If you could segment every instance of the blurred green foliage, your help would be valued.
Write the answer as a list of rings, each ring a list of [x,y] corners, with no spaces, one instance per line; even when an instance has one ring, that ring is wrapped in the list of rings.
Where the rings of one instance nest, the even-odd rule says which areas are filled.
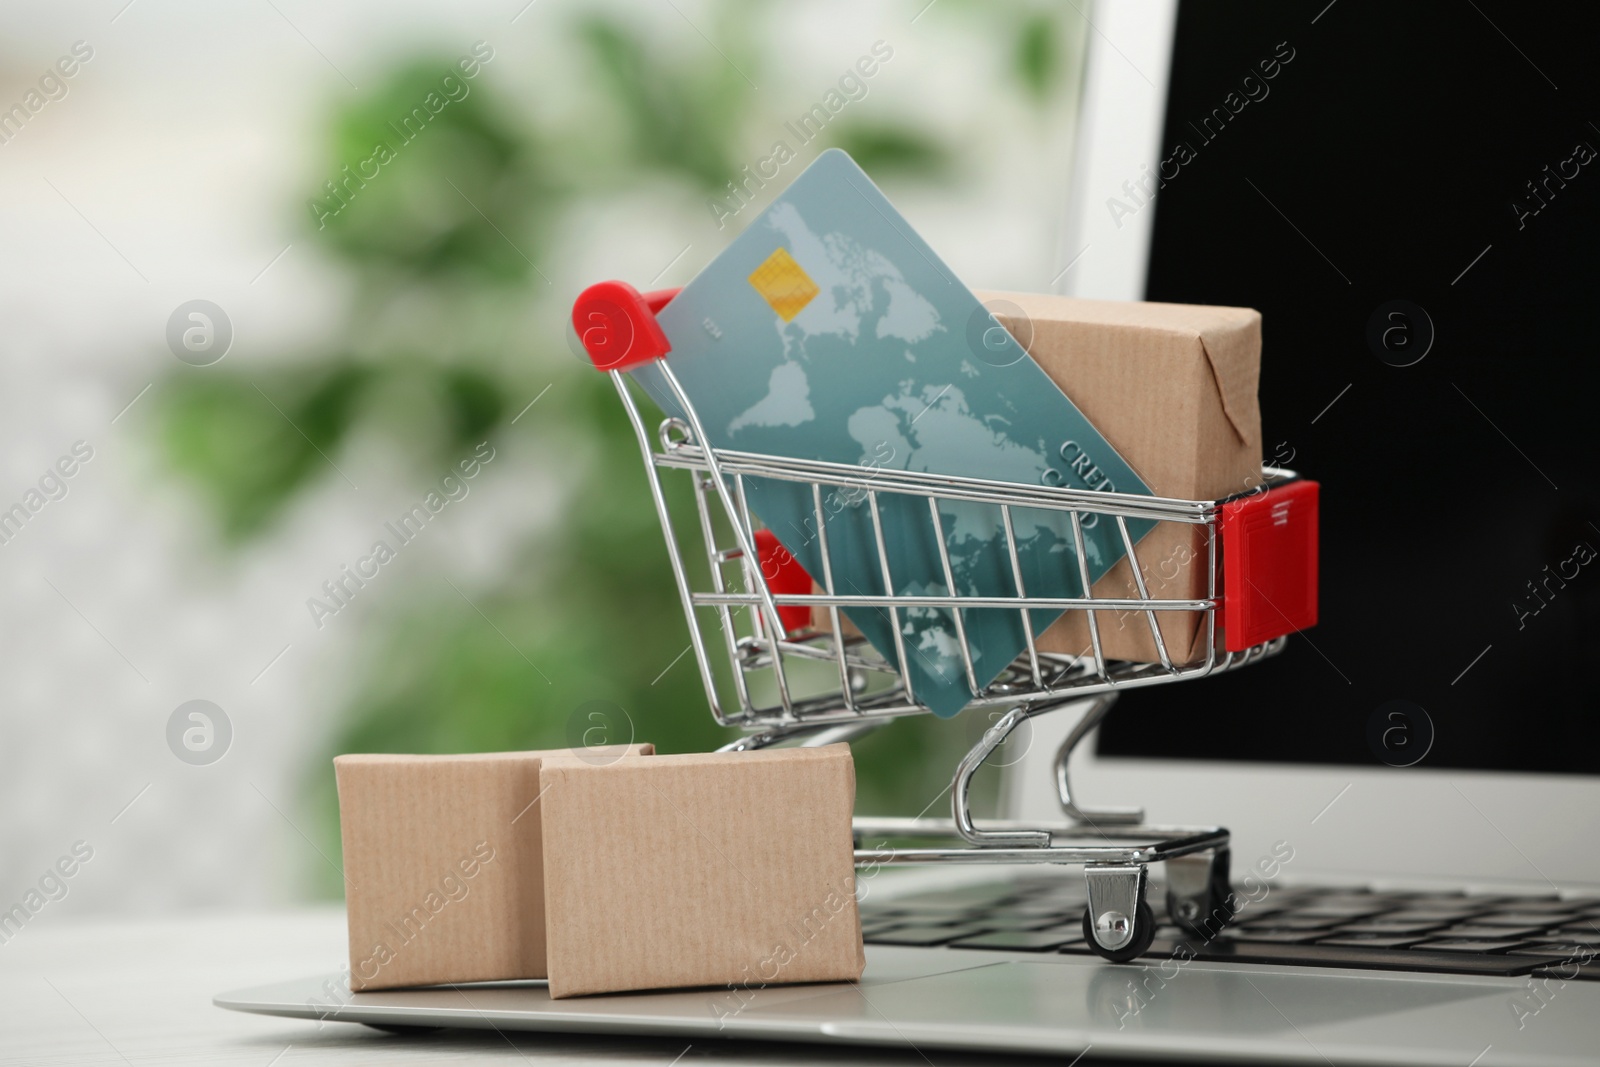
[[[739,128],[748,106],[748,88],[734,63],[706,63],[681,59],[673,63],[634,30],[603,16],[589,16],[578,23],[578,35],[593,57],[598,83],[606,89],[620,114],[621,140],[631,148],[624,163],[632,169],[655,170],[677,174],[709,189],[717,189],[740,169],[729,132]],[[754,64],[751,57],[743,54],[741,67]]]
[[[485,596],[446,585],[380,635],[378,656],[335,746],[336,751],[457,752],[563,747],[579,743],[588,722],[571,718],[578,706],[597,699],[616,703],[634,721],[637,737],[676,751],[711,748],[726,739],[706,711],[698,676],[689,657],[678,658],[688,642],[634,436],[607,378],[581,371],[559,386],[563,393],[546,401],[562,407],[561,424],[587,433],[596,449],[583,469],[602,483],[602,491],[582,493],[551,537],[526,546],[526,556]]]
[[[502,234],[515,233],[537,248],[543,245],[549,221],[561,202],[559,179],[541,164],[548,151],[534,133],[523,129],[504,106],[495,104],[485,86],[492,62],[473,80],[458,80],[468,91],[421,128],[403,126],[401,121],[439,87],[454,63],[444,60],[412,62],[394,74],[381,90],[350,108],[334,123],[332,180],[336,186],[347,172],[334,169],[369,158],[378,143],[389,145],[397,158],[352,192],[349,204],[317,231],[328,247],[358,270],[370,272],[370,280],[388,286],[402,280],[473,284],[525,283],[534,264]]]
[[[1043,99],[1052,92],[1063,68],[1060,37],[1056,21],[1043,13],[1030,16],[1023,21],[1019,30],[1015,50],[1015,64],[1018,75],[1034,98]]]
[[[238,548],[263,535],[313,488],[342,478],[337,459],[355,437],[375,438],[426,486],[485,440],[569,477],[556,528],[527,538],[511,568],[486,589],[467,588],[447,577],[411,574],[404,590],[387,589],[383,620],[365,631],[347,708],[331,731],[326,755],[354,751],[452,752],[562,747],[575,743],[573,712],[588,700],[608,700],[627,711],[638,737],[666,751],[704,750],[731,739],[707,710],[633,433],[610,384],[568,352],[554,284],[556,226],[580,202],[669,181],[719,193],[739,169],[745,130],[782,121],[744,81],[768,73],[758,41],[764,7],[728,2],[717,8],[717,46],[731,61],[704,63],[702,47],[666,48],[635,25],[601,13],[576,17],[564,30],[588,68],[583,108],[563,126],[496,92],[493,62],[409,141],[395,127],[455,68],[454,56],[417,59],[333,117],[324,171],[306,186],[333,214],[305,216],[313,237],[350,280],[345,320],[309,351],[174,371],[158,392],[161,444],[175,471],[209,504],[224,544]],[[904,719],[856,744],[861,811],[913,814],[939,805],[955,761],[989,723],[970,714],[952,722]],[[839,144],[879,178],[950,179],[953,145],[929,129],[850,116],[808,149]],[[1010,38],[1019,83],[1037,103],[1049,94],[1064,68],[1055,13],[1036,4],[984,5],[980,18]],[[321,757],[307,771],[307,799],[325,849],[338,850],[337,813],[329,764]],[[393,150],[375,178],[347,180],[382,142]],[[311,867],[320,892],[335,896],[340,887],[323,867]],[[535,396],[541,399],[513,428],[507,422]]]

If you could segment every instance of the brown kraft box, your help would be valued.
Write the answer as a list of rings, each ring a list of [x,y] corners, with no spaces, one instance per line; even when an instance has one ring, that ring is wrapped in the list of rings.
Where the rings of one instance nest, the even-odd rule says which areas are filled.
[[[333,760],[339,797],[350,952],[350,988],[355,991],[445,983],[546,977],[543,850],[539,805],[540,769],[545,762],[593,760],[627,765],[654,751],[649,744],[603,748],[459,755],[342,755]]]
[[[1259,486],[1263,444],[1257,395],[1261,347],[1261,315],[1247,308],[1088,300],[1040,294],[978,292],[981,300],[1158,496],[1200,500],[1220,499]],[[1206,550],[1201,527],[1169,522],[1158,524],[1135,547],[1150,596],[1163,599],[1192,599],[1206,596]],[[1103,652],[1109,658],[1148,662],[1160,659],[1144,612],[1096,611]],[[1157,618],[1169,654],[1177,664],[1203,659],[1205,632],[1203,613],[1166,611]],[[1085,612],[1071,611],[1063,614],[1038,640],[1040,651],[1088,655],[1092,644]],[[1130,562],[1125,558],[1092,586],[1094,596],[1138,598]]]
[[[851,819],[855,790],[854,763],[847,744],[824,747],[672,756],[598,764],[569,760],[543,765],[541,776],[549,993],[553,999],[593,993],[672,987],[728,986],[725,1014],[735,1014],[752,990],[769,984],[859,979],[865,963],[855,894]]]

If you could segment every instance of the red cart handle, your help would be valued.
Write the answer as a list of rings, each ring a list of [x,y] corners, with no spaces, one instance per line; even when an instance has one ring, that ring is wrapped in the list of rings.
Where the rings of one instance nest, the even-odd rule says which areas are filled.
[[[1236,653],[1318,623],[1319,519],[1320,484],[1310,480],[1296,480],[1222,504],[1221,524],[1223,599],[1217,622],[1225,629],[1225,651]]]
[[[604,371],[625,370],[665,356],[672,347],[656,320],[655,315],[678,293],[678,289],[661,290],[642,294],[627,282],[607,281],[590,286],[575,301],[572,312],[572,324],[584,349],[597,369]]]

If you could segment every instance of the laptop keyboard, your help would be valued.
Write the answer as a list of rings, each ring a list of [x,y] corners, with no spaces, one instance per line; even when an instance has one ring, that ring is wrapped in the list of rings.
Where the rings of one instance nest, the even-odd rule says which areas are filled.
[[[1241,888],[1235,890],[1241,905],[1234,921],[1213,939],[1202,939],[1172,924],[1165,913],[1163,887],[1152,885],[1149,898],[1159,925],[1154,943],[1141,959],[1173,958],[1288,965],[1507,976],[1544,975],[1600,981],[1600,897],[1578,899],[1429,892],[1391,892],[1347,888],[1271,887],[1252,902]],[[870,944],[1037,953],[1092,954],[1081,933],[1085,899],[1082,881],[1051,878],[932,891],[889,900],[868,895],[861,905],[864,940]]]

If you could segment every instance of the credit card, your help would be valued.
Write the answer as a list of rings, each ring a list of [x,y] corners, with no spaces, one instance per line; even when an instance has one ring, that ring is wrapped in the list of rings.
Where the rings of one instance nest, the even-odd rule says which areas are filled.
[[[880,470],[919,471],[1005,482],[1150,495],[1150,490],[1068,398],[910,226],[848,155],[834,148],[821,155],[657,315],[672,348],[667,357],[714,447],[859,466],[867,477]],[[952,610],[917,607],[897,612],[914,697],[941,717],[953,716],[972,700]],[[938,508],[958,596],[1017,596],[999,506],[942,500]],[[878,496],[890,577],[895,595],[949,596],[927,498],[885,492]],[[837,594],[882,596],[887,592],[866,492],[824,490],[823,516]],[[1084,597],[1070,519],[1063,514],[1019,507],[1012,513],[1027,596]],[[757,478],[745,482],[750,508],[813,577],[822,579],[821,541],[810,486]],[[960,609],[977,684],[986,687],[1026,648],[1022,615],[1014,609]],[[1084,552],[1092,584],[1126,554],[1114,520],[1084,516]],[[898,669],[892,615],[878,608],[851,608],[844,612],[880,654]],[[658,370],[647,364],[633,375],[666,414],[682,416]],[[1045,609],[1030,614],[1036,635],[1061,612]],[[1128,533],[1137,541],[1154,523],[1131,519]]]

